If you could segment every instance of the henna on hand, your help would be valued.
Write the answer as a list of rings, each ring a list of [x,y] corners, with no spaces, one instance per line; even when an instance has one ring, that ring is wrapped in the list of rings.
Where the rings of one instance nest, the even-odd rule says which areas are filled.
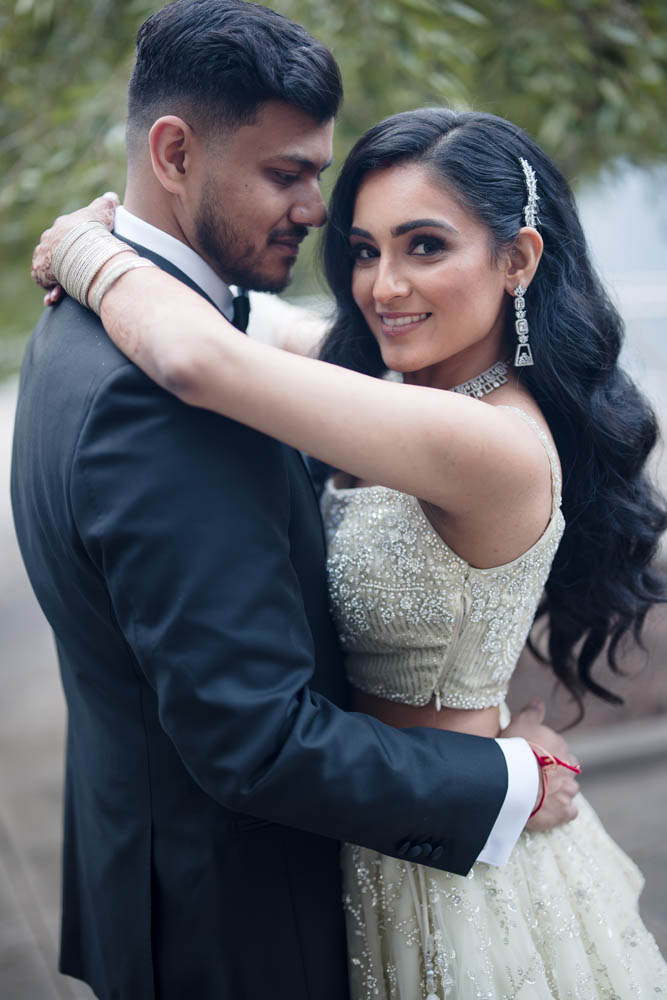
[[[76,226],[82,222],[93,220],[101,222],[110,230],[113,226],[115,211],[120,203],[118,195],[112,192],[108,192],[81,209],[58,217],[50,228],[43,232],[32,258],[31,275],[34,281],[48,292],[44,297],[44,306],[54,305],[63,296],[63,290],[58,284],[52,270],[53,255],[62,239]]]

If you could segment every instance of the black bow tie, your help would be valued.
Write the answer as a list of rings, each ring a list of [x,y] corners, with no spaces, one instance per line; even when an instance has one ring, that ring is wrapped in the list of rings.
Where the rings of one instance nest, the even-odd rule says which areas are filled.
[[[244,332],[247,330],[250,310],[250,306],[248,294],[244,290],[239,290],[240,294],[233,298],[233,314],[232,323],[238,329]]]

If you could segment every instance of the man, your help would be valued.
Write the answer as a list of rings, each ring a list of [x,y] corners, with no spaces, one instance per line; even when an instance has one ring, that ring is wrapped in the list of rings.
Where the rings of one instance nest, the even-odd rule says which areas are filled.
[[[502,862],[537,799],[538,779],[532,753],[523,740],[489,740],[423,729],[399,732],[363,715],[346,714],[343,670],[327,608],[323,539],[316,499],[301,456],[269,438],[208,412],[187,408],[155,386],[114,349],[94,315],[68,298],[44,316],[31,340],[23,371],[16,425],[12,492],[18,536],[33,586],[56,635],[69,716],[67,758],[61,970],[87,981],[102,1000],[232,999],[339,1000],[348,993],[336,841],[343,839],[461,873],[477,859]],[[286,286],[304,234],[326,220],[318,179],[330,161],[333,121],[342,91],[332,55],[299,27],[271,11],[235,0],[177,0],[142,26],[129,93],[127,193],[115,223],[117,234],[232,316],[231,284],[274,292]],[[572,812],[549,792],[545,823],[565,820]]]

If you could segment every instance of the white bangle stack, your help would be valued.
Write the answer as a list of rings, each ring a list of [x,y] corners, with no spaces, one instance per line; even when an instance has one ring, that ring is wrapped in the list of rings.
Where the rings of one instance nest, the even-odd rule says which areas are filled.
[[[128,252],[134,255],[134,259],[126,259],[119,262],[100,280],[89,306],[99,315],[102,298],[112,285],[127,271],[136,267],[155,266],[149,260],[139,257],[134,249],[124,242],[114,237],[103,223],[91,220],[80,224],[70,231],[54,251],[51,269],[56,279],[66,292],[83,306],[88,307],[88,292],[98,272],[110,259],[121,253]]]
[[[134,269],[144,267],[157,267],[150,260],[137,256],[136,259],[119,261],[108,270],[98,283],[89,301],[90,308],[98,315],[100,315],[102,299],[106,293],[119,278],[128,271]]]

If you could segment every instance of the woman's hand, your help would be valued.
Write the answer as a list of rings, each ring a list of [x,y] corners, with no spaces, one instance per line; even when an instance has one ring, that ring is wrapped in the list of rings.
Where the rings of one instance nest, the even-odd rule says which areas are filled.
[[[546,788],[543,787],[544,775],[540,767],[540,783],[535,805],[540,808],[529,819],[526,825],[527,830],[536,831],[547,830],[568,822],[577,817],[578,811],[573,801],[579,790],[579,785],[572,771],[565,768],[550,770]],[[552,754],[578,767],[578,762],[571,754],[567,743],[562,736],[544,725],[545,706],[541,701],[524,707],[512,720],[509,726],[500,732],[501,737],[522,737],[532,744],[538,744]]]
[[[110,231],[113,226],[115,211],[120,203],[118,195],[112,192],[108,192],[80,210],[58,217],[50,228],[43,232],[40,241],[33,254],[31,272],[32,279],[43,288],[48,290],[44,298],[44,306],[54,305],[61,298],[63,291],[52,272],[52,262],[54,253],[62,239],[78,224],[92,220],[102,222]]]

